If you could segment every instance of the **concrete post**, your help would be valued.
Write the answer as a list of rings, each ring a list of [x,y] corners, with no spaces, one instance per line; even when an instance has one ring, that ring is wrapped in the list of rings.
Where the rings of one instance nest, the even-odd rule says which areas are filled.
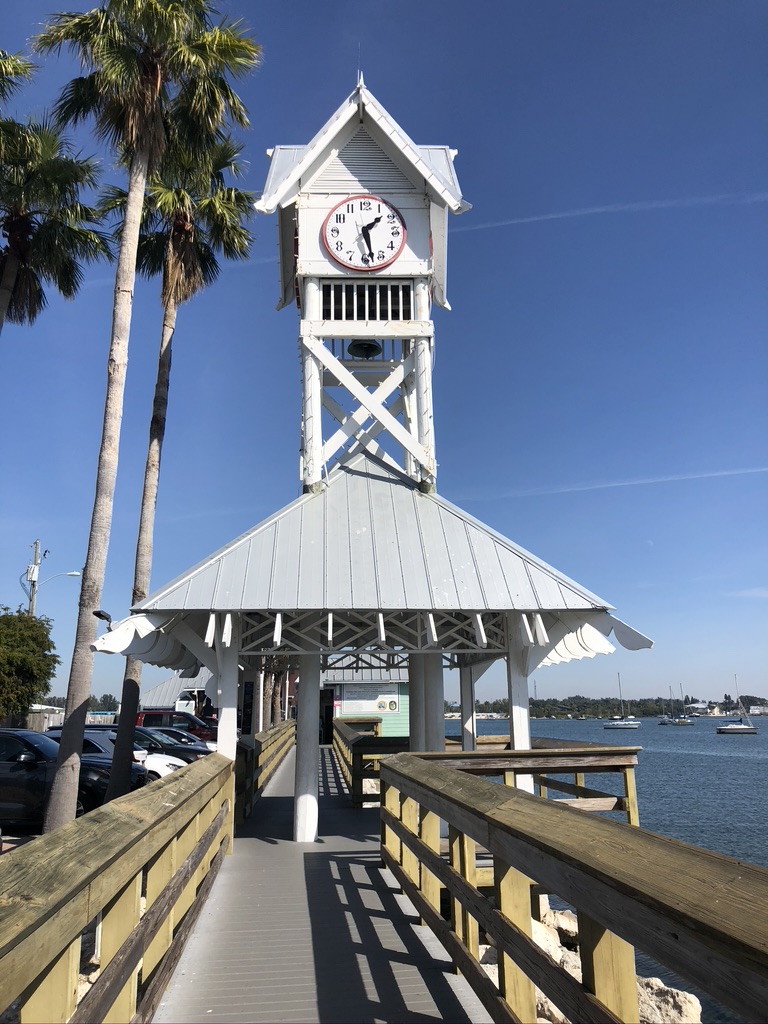
[[[410,654],[409,659],[409,725],[410,751],[425,751],[425,709],[424,656],[419,654]]]
[[[511,644],[506,657],[509,707],[510,744],[512,749],[530,749],[529,697],[527,676],[522,667],[522,652]],[[517,787],[532,793],[534,788],[532,776],[520,776],[517,777]]]
[[[222,639],[224,614],[217,616],[216,640],[219,675],[217,688],[219,709],[217,747],[218,751],[234,761],[236,757],[237,745],[237,728],[239,657],[239,617],[233,613],[231,634],[228,646],[224,646]]]
[[[462,750],[467,751],[474,751],[476,747],[476,736],[475,697],[474,676],[472,666],[461,665],[460,670],[460,696],[462,731]]]
[[[425,749],[429,751],[444,751],[445,745],[444,681],[443,676],[442,656],[439,652],[423,655],[424,660],[425,722]]]
[[[320,693],[321,663],[319,653],[299,656],[299,687],[297,721],[294,814],[294,842],[316,842],[318,835],[318,781]]]

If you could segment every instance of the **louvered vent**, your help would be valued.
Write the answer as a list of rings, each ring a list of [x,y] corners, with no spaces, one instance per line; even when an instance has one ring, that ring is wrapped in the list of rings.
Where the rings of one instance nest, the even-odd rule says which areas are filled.
[[[350,192],[359,191],[376,193],[381,192],[392,193],[415,192],[412,183],[371,137],[362,126],[312,183],[313,189],[335,192]]]
[[[411,320],[412,300],[412,283],[407,281],[390,281],[373,283],[352,283],[322,282],[322,315],[324,320]]]

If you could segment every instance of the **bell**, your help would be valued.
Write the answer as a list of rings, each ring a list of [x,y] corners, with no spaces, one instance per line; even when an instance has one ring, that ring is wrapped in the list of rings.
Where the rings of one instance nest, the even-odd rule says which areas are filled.
[[[364,339],[351,340],[347,347],[347,353],[349,357],[354,358],[368,360],[373,359],[381,355],[383,351],[382,345],[379,341]]]

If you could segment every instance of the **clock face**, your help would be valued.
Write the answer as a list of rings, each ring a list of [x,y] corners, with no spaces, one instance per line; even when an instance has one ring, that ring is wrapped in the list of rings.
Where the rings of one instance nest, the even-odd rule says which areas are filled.
[[[323,244],[333,260],[342,266],[357,271],[374,271],[389,265],[398,258],[404,248],[406,239],[406,226],[401,214],[390,204],[384,200],[372,195],[365,194],[348,197],[332,209],[325,220],[322,229]]]

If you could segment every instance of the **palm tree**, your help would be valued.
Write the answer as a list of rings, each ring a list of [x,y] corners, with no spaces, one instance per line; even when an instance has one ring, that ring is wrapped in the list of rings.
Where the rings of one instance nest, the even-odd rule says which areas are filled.
[[[20,87],[24,82],[30,78],[34,69],[32,62],[18,54],[13,54],[0,49],[0,104],[5,103]],[[23,152],[23,145],[27,140],[27,133],[23,125],[11,119],[0,118],[0,162]]]
[[[0,165],[0,226],[6,242],[0,253],[0,333],[6,320],[16,323],[32,323],[47,304],[43,283],[53,284],[64,297],[71,298],[77,293],[83,276],[81,263],[112,256],[105,236],[83,225],[97,220],[97,213],[79,200],[81,190],[95,186],[97,178],[97,161],[70,154],[67,142],[60,129],[43,120],[26,126],[28,134],[34,141],[23,160],[20,155]]]
[[[236,22],[213,24],[210,0],[104,0],[101,6],[85,12],[55,14],[34,43],[39,52],[59,52],[65,48],[75,53],[86,73],[65,86],[55,110],[61,123],[77,123],[93,117],[97,136],[112,145],[128,168],[128,186],[117,262],[104,417],[87,554],[83,570],[76,631],[58,763],[45,821],[46,832],[74,818],[83,734],[90,690],[96,622],[93,616],[101,601],[112,515],[140,222],[147,176],[160,162],[166,145],[168,116],[176,105],[190,113],[188,143],[213,136],[227,119],[244,127],[248,122],[245,106],[229,84],[230,77],[242,77],[258,63],[260,49]]]
[[[173,341],[178,308],[216,280],[220,271],[217,254],[229,259],[247,259],[252,236],[243,223],[253,215],[254,194],[226,185],[226,174],[239,175],[240,148],[227,138],[215,141],[206,160],[172,147],[159,171],[150,177],[138,250],[137,270],[145,277],[161,276],[162,328],[136,550],[132,605],[148,596],[152,558],[154,525],[162,448],[166,424]],[[141,662],[128,655],[124,674],[120,718],[107,799],[112,799],[128,791],[136,712],[138,708]],[[120,210],[126,201],[125,193],[112,188],[101,208],[106,212]]]

